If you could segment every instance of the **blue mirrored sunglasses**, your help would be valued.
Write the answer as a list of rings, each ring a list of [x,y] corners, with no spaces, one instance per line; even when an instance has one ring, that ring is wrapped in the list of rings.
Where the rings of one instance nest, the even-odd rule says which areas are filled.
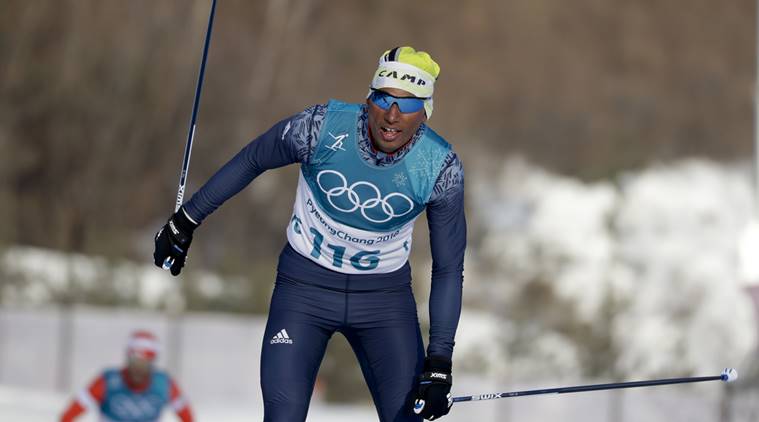
[[[384,110],[389,110],[393,104],[397,104],[401,113],[412,113],[423,109],[425,99],[416,97],[397,97],[383,91],[373,90],[369,98],[377,106]]]

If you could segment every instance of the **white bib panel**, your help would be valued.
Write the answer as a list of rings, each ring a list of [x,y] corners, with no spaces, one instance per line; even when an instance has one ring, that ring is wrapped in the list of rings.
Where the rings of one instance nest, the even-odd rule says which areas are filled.
[[[376,232],[359,229],[337,222],[320,208],[302,174],[300,173],[292,217],[287,230],[287,237],[290,244],[297,252],[326,268],[342,273],[353,274],[387,273],[401,268],[408,259],[411,247],[414,219],[399,228],[389,232]]]

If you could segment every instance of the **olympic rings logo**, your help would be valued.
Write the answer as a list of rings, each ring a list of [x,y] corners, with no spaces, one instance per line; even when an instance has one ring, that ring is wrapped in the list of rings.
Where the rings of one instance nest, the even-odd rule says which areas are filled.
[[[363,181],[359,181],[354,183],[349,186],[345,176],[339,172],[334,170],[324,170],[319,172],[316,178],[317,184],[323,193],[327,194],[327,199],[331,206],[339,211],[347,213],[353,212],[360,208],[362,216],[367,220],[374,223],[384,223],[394,218],[401,217],[411,212],[414,207],[414,203],[408,196],[397,192],[391,193],[383,197],[378,187],[369,182]],[[341,183],[335,187],[327,188],[323,185],[321,179],[326,174],[333,174],[338,177]],[[375,193],[372,197],[362,201],[355,189],[361,186],[365,186]],[[402,212],[398,212],[395,207],[388,201],[393,198],[398,198],[408,203],[408,207]],[[352,207],[348,208],[343,208],[334,203],[333,198],[340,197],[345,194]],[[367,215],[367,211],[373,209],[379,210],[386,215],[384,218],[373,218]]]

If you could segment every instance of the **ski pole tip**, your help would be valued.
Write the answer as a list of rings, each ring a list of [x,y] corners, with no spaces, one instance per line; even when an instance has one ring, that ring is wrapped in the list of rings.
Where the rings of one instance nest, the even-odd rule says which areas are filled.
[[[721,377],[722,381],[728,382],[732,382],[738,379],[738,373],[736,369],[732,368],[726,368],[721,372]]]

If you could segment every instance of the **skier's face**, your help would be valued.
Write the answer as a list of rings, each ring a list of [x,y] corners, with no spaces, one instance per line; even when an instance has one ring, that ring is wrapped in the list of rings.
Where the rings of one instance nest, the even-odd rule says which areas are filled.
[[[387,109],[383,109],[369,99],[367,99],[369,127],[370,135],[374,147],[378,150],[387,153],[391,153],[396,151],[409,142],[422,123],[426,120],[426,116],[424,108],[414,112],[408,113],[402,113],[396,103]],[[395,88],[384,88],[380,90],[396,97],[414,97],[409,92]]]
[[[128,356],[127,364],[127,368],[130,377],[133,381],[137,382],[141,382],[147,378],[150,374],[152,367],[153,361],[152,359],[136,356]]]

